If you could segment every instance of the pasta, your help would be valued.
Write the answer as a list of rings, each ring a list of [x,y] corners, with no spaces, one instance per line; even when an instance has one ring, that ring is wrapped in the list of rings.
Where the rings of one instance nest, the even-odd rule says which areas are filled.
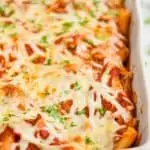
[[[135,106],[136,100],[132,98],[133,94],[131,85],[132,79],[132,74],[125,64],[127,64],[129,55],[128,38],[128,33],[131,15],[128,9],[125,8],[123,0],[26,0],[4,0],[0,2],[0,150],[114,150],[132,147],[138,137],[137,124],[137,120],[135,114]]]

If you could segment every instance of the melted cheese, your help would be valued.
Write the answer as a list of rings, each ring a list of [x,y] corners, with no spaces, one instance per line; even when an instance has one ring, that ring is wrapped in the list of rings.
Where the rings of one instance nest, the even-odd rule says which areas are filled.
[[[28,143],[33,143],[45,150],[54,149],[58,150],[66,146],[73,146],[79,150],[97,148],[101,150],[108,150],[113,149],[113,139],[118,129],[123,128],[114,119],[114,115],[121,115],[125,122],[128,122],[131,116],[130,112],[120,104],[116,100],[118,93],[123,92],[122,90],[117,90],[110,87],[107,84],[110,77],[109,73],[113,66],[123,67],[121,59],[117,54],[118,49],[116,43],[121,41],[124,37],[118,33],[116,22],[113,20],[107,23],[98,21],[98,18],[109,10],[104,0],[94,5],[92,0],[86,1],[82,0],[76,1],[76,6],[81,9],[75,9],[72,2],[68,0],[66,8],[68,13],[58,13],[50,11],[50,7],[57,5],[55,0],[40,0],[36,1],[30,0],[14,0],[9,3],[5,0],[0,4],[3,9],[14,13],[4,16],[0,11],[0,42],[3,46],[0,49],[0,55],[4,57],[5,61],[5,66],[0,69],[0,71],[4,71],[3,75],[0,81],[0,128],[8,125],[13,128],[15,132],[21,134],[21,140],[12,146],[12,150],[19,144],[21,150],[27,149]],[[62,116],[68,118],[63,124],[47,113],[42,111],[41,107],[48,107],[51,105],[56,105],[67,100],[73,100],[70,112]],[[94,74],[96,71],[92,66],[101,69],[105,66],[91,59],[89,47],[93,45],[97,46],[94,52],[100,52],[105,56],[104,63],[112,66],[105,71],[100,82],[95,81]],[[36,127],[29,124],[25,120],[35,119],[38,114],[41,115],[46,125],[45,129],[50,132],[50,136],[45,140],[35,137]],[[96,110],[103,107],[102,102],[102,96],[117,108],[117,112],[114,114],[107,110],[103,117],[98,113],[94,114]],[[73,42],[72,35],[80,35],[87,38],[89,41],[82,40],[77,40],[77,45],[75,53],[67,49],[67,42]],[[105,37],[107,35],[102,35],[99,38],[95,36],[95,31],[97,26],[104,29],[108,27],[111,28],[112,35]],[[3,90],[3,86],[11,85],[22,91],[16,94],[10,90],[11,95],[7,94]],[[76,114],[77,110],[82,110],[88,106],[89,113],[89,117]],[[67,64],[75,64],[77,67],[76,73],[70,71],[66,71]],[[50,145],[56,137],[61,141],[67,141],[67,143],[60,145]],[[82,143],[77,143],[71,140],[76,136],[82,136]],[[94,143],[90,145],[86,144],[85,137],[90,137]],[[42,62],[34,63],[39,57],[44,59]],[[104,48],[100,46],[108,43],[110,47]],[[29,55],[25,44],[28,44],[28,49],[33,54]],[[77,89],[70,86],[78,82]],[[56,44],[56,40],[63,37],[63,40]],[[90,127],[88,129],[82,128],[88,123]],[[25,108],[22,110],[18,108],[20,104]],[[71,122],[75,123],[75,127],[70,127]],[[14,57],[15,61],[10,61],[10,56]],[[94,95],[96,92],[96,99]],[[129,101],[126,97],[126,101]]]

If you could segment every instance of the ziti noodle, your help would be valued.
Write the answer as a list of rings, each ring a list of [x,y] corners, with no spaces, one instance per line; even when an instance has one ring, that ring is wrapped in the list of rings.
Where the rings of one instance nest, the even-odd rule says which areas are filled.
[[[136,128],[137,124],[135,113],[135,101],[132,100],[132,90],[131,86],[132,78],[132,74],[127,68],[129,52],[128,43],[128,32],[130,21],[130,12],[125,8],[122,0],[0,0],[0,150],[110,150],[131,147],[135,142],[137,136],[137,132]]]

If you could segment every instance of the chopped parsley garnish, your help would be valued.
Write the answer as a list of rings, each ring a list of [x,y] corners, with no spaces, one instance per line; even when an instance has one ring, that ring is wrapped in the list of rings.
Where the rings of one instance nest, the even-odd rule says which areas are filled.
[[[86,110],[84,109],[82,110],[77,110],[76,115],[82,115],[86,113]]]
[[[39,1],[35,0],[31,0],[31,3],[34,4],[40,4]],[[43,3],[44,3],[44,0],[40,1]]]
[[[58,33],[55,34],[58,36],[64,34],[68,32],[69,32],[72,27],[74,23],[75,22],[64,22],[62,25],[62,31]]]
[[[73,26],[73,22],[64,22],[63,25],[63,29],[67,31]]]
[[[14,10],[9,7],[5,5],[6,6],[0,6],[0,15],[4,16],[8,16],[7,17],[12,15],[13,13],[14,15]]]
[[[80,9],[84,8],[84,4],[79,2],[75,2],[77,3],[73,3],[73,4],[76,9]]]
[[[90,9],[89,14],[91,17],[96,17],[95,12],[92,10],[91,11]]]
[[[93,41],[89,39],[85,39],[84,41],[88,44],[92,46],[94,46],[94,45]]]
[[[104,35],[100,34],[98,35],[97,33],[96,38],[102,41],[104,41],[108,40],[109,36],[108,35]]]
[[[73,89],[76,90],[76,91],[81,89],[81,84],[80,86],[79,82],[75,82],[73,86]]]
[[[28,112],[32,110],[33,109],[29,108],[26,110]]]
[[[144,22],[146,24],[150,24],[150,17],[149,17],[145,19]]]
[[[70,127],[76,127],[77,125],[73,122],[71,122]]]
[[[63,92],[65,95],[69,93],[69,92],[70,91],[66,90]]]
[[[44,107],[42,107],[42,111],[47,113],[47,114],[53,118],[57,121],[61,123],[64,123],[65,121],[65,116],[64,118],[58,110],[56,106],[52,105],[46,108]]]
[[[66,65],[70,64],[70,61],[69,60],[66,60],[62,61],[63,66],[64,65]]]
[[[15,28],[15,25],[13,24],[5,24],[4,28],[5,27],[11,29]]]
[[[80,15],[76,12],[75,11],[75,15],[79,21],[80,20],[82,19]]]
[[[61,92],[61,96],[63,96],[63,97],[67,95],[69,92],[68,90],[65,90]]]
[[[98,8],[98,6],[100,2],[100,0],[93,0],[93,3],[96,8]]]
[[[120,15],[119,11],[115,10],[109,10],[106,14],[113,17],[114,16],[119,16]]]
[[[3,15],[5,14],[5,10],[4,7],[0,6],[0,14]]]
[[[42,4],[47,5],[49,4],[49,0],[42,0]],[[38,0],[36,0],[36,1],[37,1]]]
[[[47,59],[45,65],[51,65],[52,61],[51,59]]]
[[[47,92],[42,93],[46,96],[51,95],[49,94],[51,93]]]
[[[43,25],[39,23],[37,24],[36,25],[37,30],[41,31],[43,27]]]
[[[47,47],[49,43],[48,40],[48,36],[45,35],[41,37],[40,42],[42,45],[42,46],[46,46]]]
[[[29,22],[34,23],[36,22],[34,21],[36,20],[32,19],[30,20],[29,21]]]
[[[25,114],[26,114],[32,110],[33,109],[29,108],[27,110],[22,113]]]
[[[17,37],[17,33],[15,32],[13,33],[11,33],[10,36],[14,38],[15,37]]]
[[[35,28],[39,31],[41,31],[43,27],[43,26],[40,22],[36,22],[36,20],[32,19],[28,21],[34,25],[34,29]]]
[[[104,116],[106,112],[106,110],[102,107],[103,108],[99,108],[98,110],[101,116]]]
[[[7,29],[5,30],[11,30],[15,28],[15,25],[12,23],[2,22],[0,24],[0,28],[3,30]]]
[[[11,118],[12,117],[16,115],[10,113],[4,116],[0,119],[2,122],[9,121]]]
[[[82,26],[84,26],[88,24],[89,20],[87,19],[85,19],[83,20],[78,23]]]
[[[63,26],[67,31],[69,27],[70,29],[73,25],[73,22],[65,22],[64,21]]]
[[[44,43],[48,43],[48,37],[46,36],[42,36],[41,38],[41,42]]]
[[[89,138],[91,137],[85,137],[85,144],[92,145],[90,144],[94,144],[94,142]]]
[[[71,27],[72,29],[73,23],[74,22],[64,22],[63,25],[63,29],[62,30],[64,31],[61,31],[65,33],[69,31],[70,31]]]
[[[8,117],[4,117],[3,120],[4,121],[9,121],[10,117],[6,116]]]

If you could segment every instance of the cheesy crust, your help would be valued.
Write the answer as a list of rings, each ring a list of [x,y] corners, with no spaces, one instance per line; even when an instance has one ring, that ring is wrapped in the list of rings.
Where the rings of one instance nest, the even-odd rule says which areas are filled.
[[[137,133],[136,126],[137,126],[135,114],[135,104],[132,98],[132,74],[125,65],[128,61],[129,54],[128,39],[128,32],[130,21],[130,12],[125,8],[122,0],[25,0],[4,0],[0,2],[0,150],[98,150],[109,150],[125,148],[132,146],[136,139]]]

